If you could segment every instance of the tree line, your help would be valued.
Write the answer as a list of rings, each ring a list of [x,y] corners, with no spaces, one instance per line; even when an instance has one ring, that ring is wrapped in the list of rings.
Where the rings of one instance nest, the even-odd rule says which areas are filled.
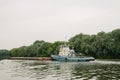
[[[6,55],[7,59],[9,57],[48,57],[52,54],[58,54],[59,50],[59,46],[65,44],[69,44],[70,46],[70,48],[74,48],[75,52],[79,54],[79,53],[83,53],[83,55],[90,56],[92,56],[96,58],[107,59],[120,59],[120,29],[116,29],[112,31],[107,33],[103,32],[103,31],[98,33],[95,35],[90,35],[81,33],[76,35],[68,40],[68,42],[61,41],[57,41],[53,43],[42,41],[44,40],[40,41],[38,40],[33,43],[32,45],[28,46],[23,46],[18,48],[14,48],[9,51],[7,50],[0,50],[0,58],[5,58]]]
[[[102,32],[97,33],[97,35],[91,35],[83,34],[81,33],[75,36],[70,39],[69,40],[69,45],[70,43],[71,47],[75,47],[74,48],[77,53],[83,52],[82,53],[86,55],[95,57],[96,58],[112,59],[120,59],[120,29],[116,29],[111,32],[106,33],[102,31]]]
[[[15,49],[10,50],[10,56],[15,57],[47,57],[51,55],[51,54],[55,54],[58,53],[59,49],[58,49],[60,44],[61,46],[64,42],[57,41],[57,42],[52,43],[46,42],[42,40],[43,41],[36,40],[38,41],[35,41],[32,45],[28,46],[24,46],[17,48],[13,48]]]

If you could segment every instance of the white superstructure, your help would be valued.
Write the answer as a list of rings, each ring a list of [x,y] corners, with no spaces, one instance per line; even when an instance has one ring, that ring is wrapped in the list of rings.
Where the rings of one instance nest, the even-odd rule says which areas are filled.
[[[74,57],[75,57],[75,51],[74,50],[69,48],[70,47],[66,45],[62,45],[60,48],[59,55],[61,56]]]

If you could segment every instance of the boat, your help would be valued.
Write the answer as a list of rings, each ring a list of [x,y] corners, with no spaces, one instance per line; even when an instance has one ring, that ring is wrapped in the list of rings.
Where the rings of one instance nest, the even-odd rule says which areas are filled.
[[[80,62],[93,61],[96,59],[93,57],[82,56],[82,54],[81,52],[78,57],[78,54],[73,50],[75,49],[70,49],[68,45],[61,45],[59,50],[59,54],[57,55],[51,55],[51,59],[57,61],[67,61],[76,62]]]

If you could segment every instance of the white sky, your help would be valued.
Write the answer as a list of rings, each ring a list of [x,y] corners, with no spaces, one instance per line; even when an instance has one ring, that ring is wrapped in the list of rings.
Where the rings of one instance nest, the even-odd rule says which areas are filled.
[[[34,41],[39,40],[43,40],[51,42],[65,40],[66,35],[68,39],[73,36],[80,33],[89,34],[95,34],[101,31],[109,32],[115,29],[120,28],[120,0],[0,0],[0,49],[11,49],[13,48],[32,44]]]

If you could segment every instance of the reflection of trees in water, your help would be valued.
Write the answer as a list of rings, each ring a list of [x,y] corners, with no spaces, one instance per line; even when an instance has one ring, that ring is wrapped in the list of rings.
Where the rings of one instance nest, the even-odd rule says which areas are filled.
[[[24,62],[20,65],[22,65],[20,69],[23,73],[24,75],[29,76],[27,75],[28,73],[31,78],[43,79],[47,79],[45,78],[50,77],[52,79],[62,79],[62,80],[66,79],[70,79],[72,76],[72,71],[74,67],[74,64],[69,63],[65,62],[38,62],[28,63],[30,62],[26,63],[28,62]]]
[[[73,75],[76,76],[80,76],[75,78],[79,78],[92,79],[106,80],[111,79],[119,79],[120,77],[120,67],[119,69],[120,65],[112,65],[114,64],[107,65],[109,64],[106,65],[102,64],[104,65],[97,64],[93,64],[95,65],[77,65],[74,70]]]
[[[29,76],[31,78],[35,78],[39,80],[40,79],[49,79],[47,80],[51,79],[51,80],[53,79],[58,80],[56,79],[61,80],[68,80],[73,79],[71,80],[78,79],[82,79],[80,80],[87,79],[92,79],[97,80],[95,79],[102,80],[114,79],[118,79],[120,78],[119,74],[120,76],[120,65],[112,64],[102,64],[87,62],[83,62],[79,63],[75,62],[76,63],[68,62],[43,62],[37,61],[29,62],[31,61],[28,61],[24,62],[18,62],[22,65],[16,69],[16,74],[20,74],[17,76]]]
[[[16,77],[18,76],[27,77],[39,79],[45,78],[47,76],[46,72],[47,74],[47,70],[49,70],[48,67],[49,69],[48,65],[50,64],[38,61],[19,61],[15,62],[20,64],[20,65],[16,67],[15,66],[14,72],[16,72],[12,75]]]

